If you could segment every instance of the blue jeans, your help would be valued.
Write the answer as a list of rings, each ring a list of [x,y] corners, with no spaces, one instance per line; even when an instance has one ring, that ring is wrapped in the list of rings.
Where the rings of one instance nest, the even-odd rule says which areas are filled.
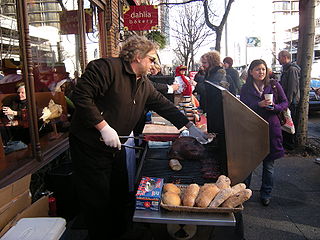
[[[263,199],[269,199],[271,198],[271,194],[273,187],[273,182],[274,164],[274,160],[264,160],[263,163],[262,182],[262,184],[260,190],[260,198]],[[248,189],[250,186],[251,181],[252,173],[243,181],[246,185]]]
[[[273,186],[273,182],[274,164],[274,160],[264,160],[263,163],[262,183],[260,190],[260,195],[261,199],[270,199],[271,197],[271,193]]]

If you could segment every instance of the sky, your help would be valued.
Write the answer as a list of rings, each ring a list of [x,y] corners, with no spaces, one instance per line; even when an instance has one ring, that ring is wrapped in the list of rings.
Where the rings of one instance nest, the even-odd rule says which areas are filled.
[[[262,58],[271,64],[272,54],[272,1],[260,0],[235,0],[232,4],[227,23],[227,35],[228,45],[227,54],[234,59],[234,65],[239,66],[248,63],[257,58]],[[246,48],[246,37],[258,37],[261,41],[261,47],[250,47]],[[196,57],[196,61],[199,61],[201,55],[211,50],[215,45],[213,37],[212,44],[202,47],[199,51]],[[224,32],[221,44],[221,57],[224,58],[226,54]],[[224,0],[214,0],[217,5],[216,9],[223,10]],[[177,15],[176,10],[175,12],[173,7],[170,13],[170,23]],[[163,54],[165,59],[161,61],[166,62],[166,58],[171,55],[169,50],[167,49],[165,54]],[[171,38],[172,47],[174,47],[174,39]]]

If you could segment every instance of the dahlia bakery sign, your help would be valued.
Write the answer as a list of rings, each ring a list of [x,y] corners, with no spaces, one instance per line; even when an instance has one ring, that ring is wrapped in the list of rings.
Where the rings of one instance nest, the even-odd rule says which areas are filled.
[[[140,6],[124,6],[123,10],[124,16],[124,30],[133,31],[153,30],[157,30],[158,28],[158,7],[153,5],[142,5]]]

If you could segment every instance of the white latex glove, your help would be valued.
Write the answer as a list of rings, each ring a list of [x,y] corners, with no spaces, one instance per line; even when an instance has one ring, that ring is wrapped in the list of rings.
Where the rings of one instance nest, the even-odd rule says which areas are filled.
[[[111,147],[118,148],[120,151],[121,149],[121,143],[118,135],[116,131],[111,127],[107,124],[107,125],[103,127],[100,131],[102,137],[106,145]]]
[[[205,133],[204,133],[193,124],[188,128],[189,134],[189,136],[194,137],[199,143],[203,144],[207,144],[209,142],[208,139],[208,138]]]

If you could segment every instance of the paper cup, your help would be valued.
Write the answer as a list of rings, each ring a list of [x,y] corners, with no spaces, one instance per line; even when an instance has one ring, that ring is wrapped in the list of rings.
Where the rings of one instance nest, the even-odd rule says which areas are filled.
[[[269,101],[273,102],[273,94],[264,94],[264,98],[267,100],[271,100]]]

